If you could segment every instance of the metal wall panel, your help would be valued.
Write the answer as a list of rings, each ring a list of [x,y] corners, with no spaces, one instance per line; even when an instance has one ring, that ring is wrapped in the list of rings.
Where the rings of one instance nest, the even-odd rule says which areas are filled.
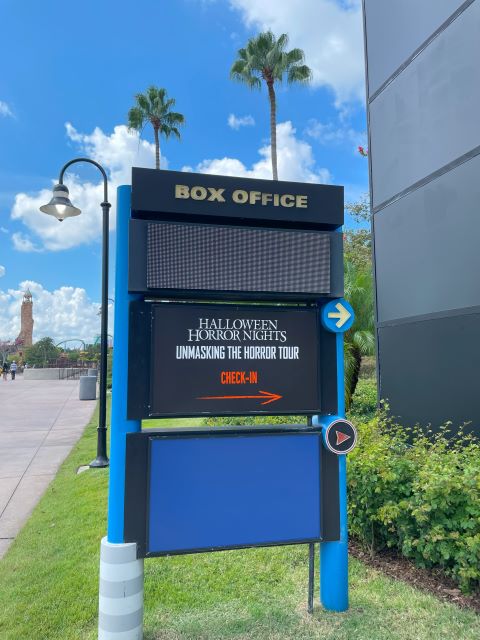
[[[474,2],[413,61],[370,105],[370,147],[373,166],[372,179],[373,204],[375,208],[420,180],[480,145],[480,119],[478,115],[480,100],[480,84],[478,80],[478,66],[480,58],[480,2]]]
[[[365,7],[368,51],[369,77],[369,94],[372,95],[430,36],[437,29],[462,5],[463,0],[365,0]]]
[[[480,431],[480,410],[478,364],[480,360],[480,314],[476,313],[407,323],[379,328],[379,343],[381,386],[381,397],[389,399],[391,413],[398,418],[399,423],[405,426],[431,423],[434,428],[450,420],[458,427],[465,422],[470,422],[469,430]]]
[[[480,305],[480,277],[471,277],[480,273],[480,253],[479,249],[480,227],[479,205],[480,201],[480,154],[473,159],[459,166],[379,211],[375,216],[377,307],[378,321],[382,322],[416,315]]]

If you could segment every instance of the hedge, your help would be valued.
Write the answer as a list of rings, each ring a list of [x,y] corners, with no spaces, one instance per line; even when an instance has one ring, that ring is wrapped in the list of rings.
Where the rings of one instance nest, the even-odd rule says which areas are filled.
[[[348,457],[349,520],[351,532],[369,546],[372,552],[385,547],[395,548],[422,567],[439,567],[456,580],[463,591],[470,591],[480,586],[480,442],[473,437],[460,432],[453,439],[446,426],[436,434],[402,429],[380,416],[359,426],[359,445]]]

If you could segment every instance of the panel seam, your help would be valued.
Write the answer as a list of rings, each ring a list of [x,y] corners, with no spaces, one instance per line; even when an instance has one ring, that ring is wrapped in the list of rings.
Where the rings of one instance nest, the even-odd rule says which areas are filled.
[[[440,25],[400,66],[391,74],[371,96],[369,95],[368,101],[370,105],[408,66],[444,31],[461,15],[472,5],[475,0],[466,0],[463,4]]]
[[[424,186],[456,168],[480,154],[480,145],[476,147],[436,170],[425,177],[409,186],[373,208],[373,213],[376,214],[387,207]]]
[[[376,323],[377,329],[412,323],[428,321],[447,318],[450,317],[457,317],[467,315],[480,315],[480,305],[473,306],[433,312],[426,314],[421,314],[413,316],[383,321]]]

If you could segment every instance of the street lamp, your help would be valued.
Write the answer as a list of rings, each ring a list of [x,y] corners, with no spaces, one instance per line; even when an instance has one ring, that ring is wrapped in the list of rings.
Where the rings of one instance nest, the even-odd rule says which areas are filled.
[[[101,205],[103,216],[102,249],[102,270],[101,335],[100,378],[100,392],[99,425],[97,429],[97,457],[90,463],[90,467],[106,467],[109,463],[106,448],[106,387],[107,377],[108,303],[109,225],[109,210],[111,205],[108,201],[108,184],[106,172],[100,164],[90,158],[76,158],[66,163],[60,171],[58,184],[54,186],[52,198],[49,203],[40,207],[40,211],[55,217],[61,222],[66,218],[79,215],[82,211],[71,204],[69,197],[69,192],[63,181],[65,171],[73,164],[80,162],[84,162],[92,164],[98,168],[103,176],[104,186],[104,197]]]

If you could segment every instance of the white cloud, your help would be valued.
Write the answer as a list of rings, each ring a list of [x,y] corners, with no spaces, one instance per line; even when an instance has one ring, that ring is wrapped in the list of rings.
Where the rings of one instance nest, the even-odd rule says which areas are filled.
[[[343,124],[339,126],[334,124],[333,122],[323,123],[315,119],[311,119],[305,131],[306,134],[317,141],[321,144],[326,146],[341,145],[350,145],[355,152],[359,145],[366,146],[367,142],[367,136],[365,131],[358,131],[353,128]]]
[[[56,251],[90,243],[101,237],[102,212],[99,205],[103,200],[103,182],[100,177],[96,182],[81,180],[74,172],[68,172],[64,182],[68,186],[71,201],[83,211],[79,217],[67,219],[60,224],[56,219],[40,212],[39,207],[51,199],[51,189],[44,189],[32,195],[21,193],[17,194],[11,213],[12,219],[19,220],[25,225],[31,235],[15,234],[12,238],[15,248],[21,251],[31,251],[44,249]],[[115,217],[116,189],[119,184],[131,184],[131,169],[133,165],[143,167],[154,166],[155,148],[153,144],[140,139],[137,132],[132,132],[124,125],[116,126],[110,136],[97,127],[90,135],[79,132],[71,124],[66,123],[66,132],[68,137],[76,146],[79,152],[99,162],[107,171],[109,178],[109,199],[112,205],[110,220],[110,228],[114,227]],[[166,159],[162,158],[163,167],[168,165]]]
[[[228,124],[233,130],[238,130],[242,127],[247,126],[254,126],[255,122],[254,118],[250,115],[242,116],[238,117],[231,113],[228,118]]]
[[[116,125],[111,135],[106,134],[97,126],[91,134],[79,133],[70,122],[65,124],[68,138],[79,145],[80,150],[90,157],[98,162],[108,170],[110,180],[115,186],[131,183],[131,166],[154,168],[155,160],[155,148],[154,144],[140,138],[138,133],[129,129],[124,125]],[[168,168],[168,160],[162,155],[161,164],[162,168]]]
[[[311,146],[306,142],[297,138],[295,130],[289,120],[277,125],[277,141],[278,171],[280,180],[319,183],[328,183],[332,180],[328,169],[315,167],[315,162]],[[195,170],[201,173],[267,179],[272,178],[270,145],[265,145],[258,150],[261,157],[249,170],[239,159],[227,157],[216,159],[205,159],[197,165]],[[184,167],[184,171],[191,168]]]
[[[362,32],[362,16],[360,0],[349,0],[339,3],[332,0],[240,0],[229,0],[231,6],[240,11],[243,19],[247,26],[263,30],[270,29],[278,36],[282,33],[288,33],[290,37],[290,47],[301,47],[306,53],[306,63],[313,69],[313,86],[326,86],[334,91],[337,106],[351,100],[364,100],[365,94],[363,37]]]
[[[8,229],[2,226],[0,226],[0,232],[6,234],[10,233],[9,232]]]
[[[33,243],[29,236],[26,235],[21,232],[16,232],[12,234],[12,240],[14,248],[18,251],[23,252],[38,252],[42,250]]]
[[[0,277],[3,277],[5,275],[6,271],[5,267],[2,265],[0,265]]]
[[[83,288],[63,286],[53,291],[46,290],[41,284],[34,281],[22,281],[17,289],[0,290],[0,338],[14,340],[20,332],[20,310],[24,291],[29,287],[33,297],[34,342],[46,336],[52,337],[56,343],[63,339],[79,338],[91,343],[100,332],[99,303],[90,300]]]
[[[11,109],[7,103],[3,101],[0,100],[0,116],[7,117],[14,117],[14,115]]]

